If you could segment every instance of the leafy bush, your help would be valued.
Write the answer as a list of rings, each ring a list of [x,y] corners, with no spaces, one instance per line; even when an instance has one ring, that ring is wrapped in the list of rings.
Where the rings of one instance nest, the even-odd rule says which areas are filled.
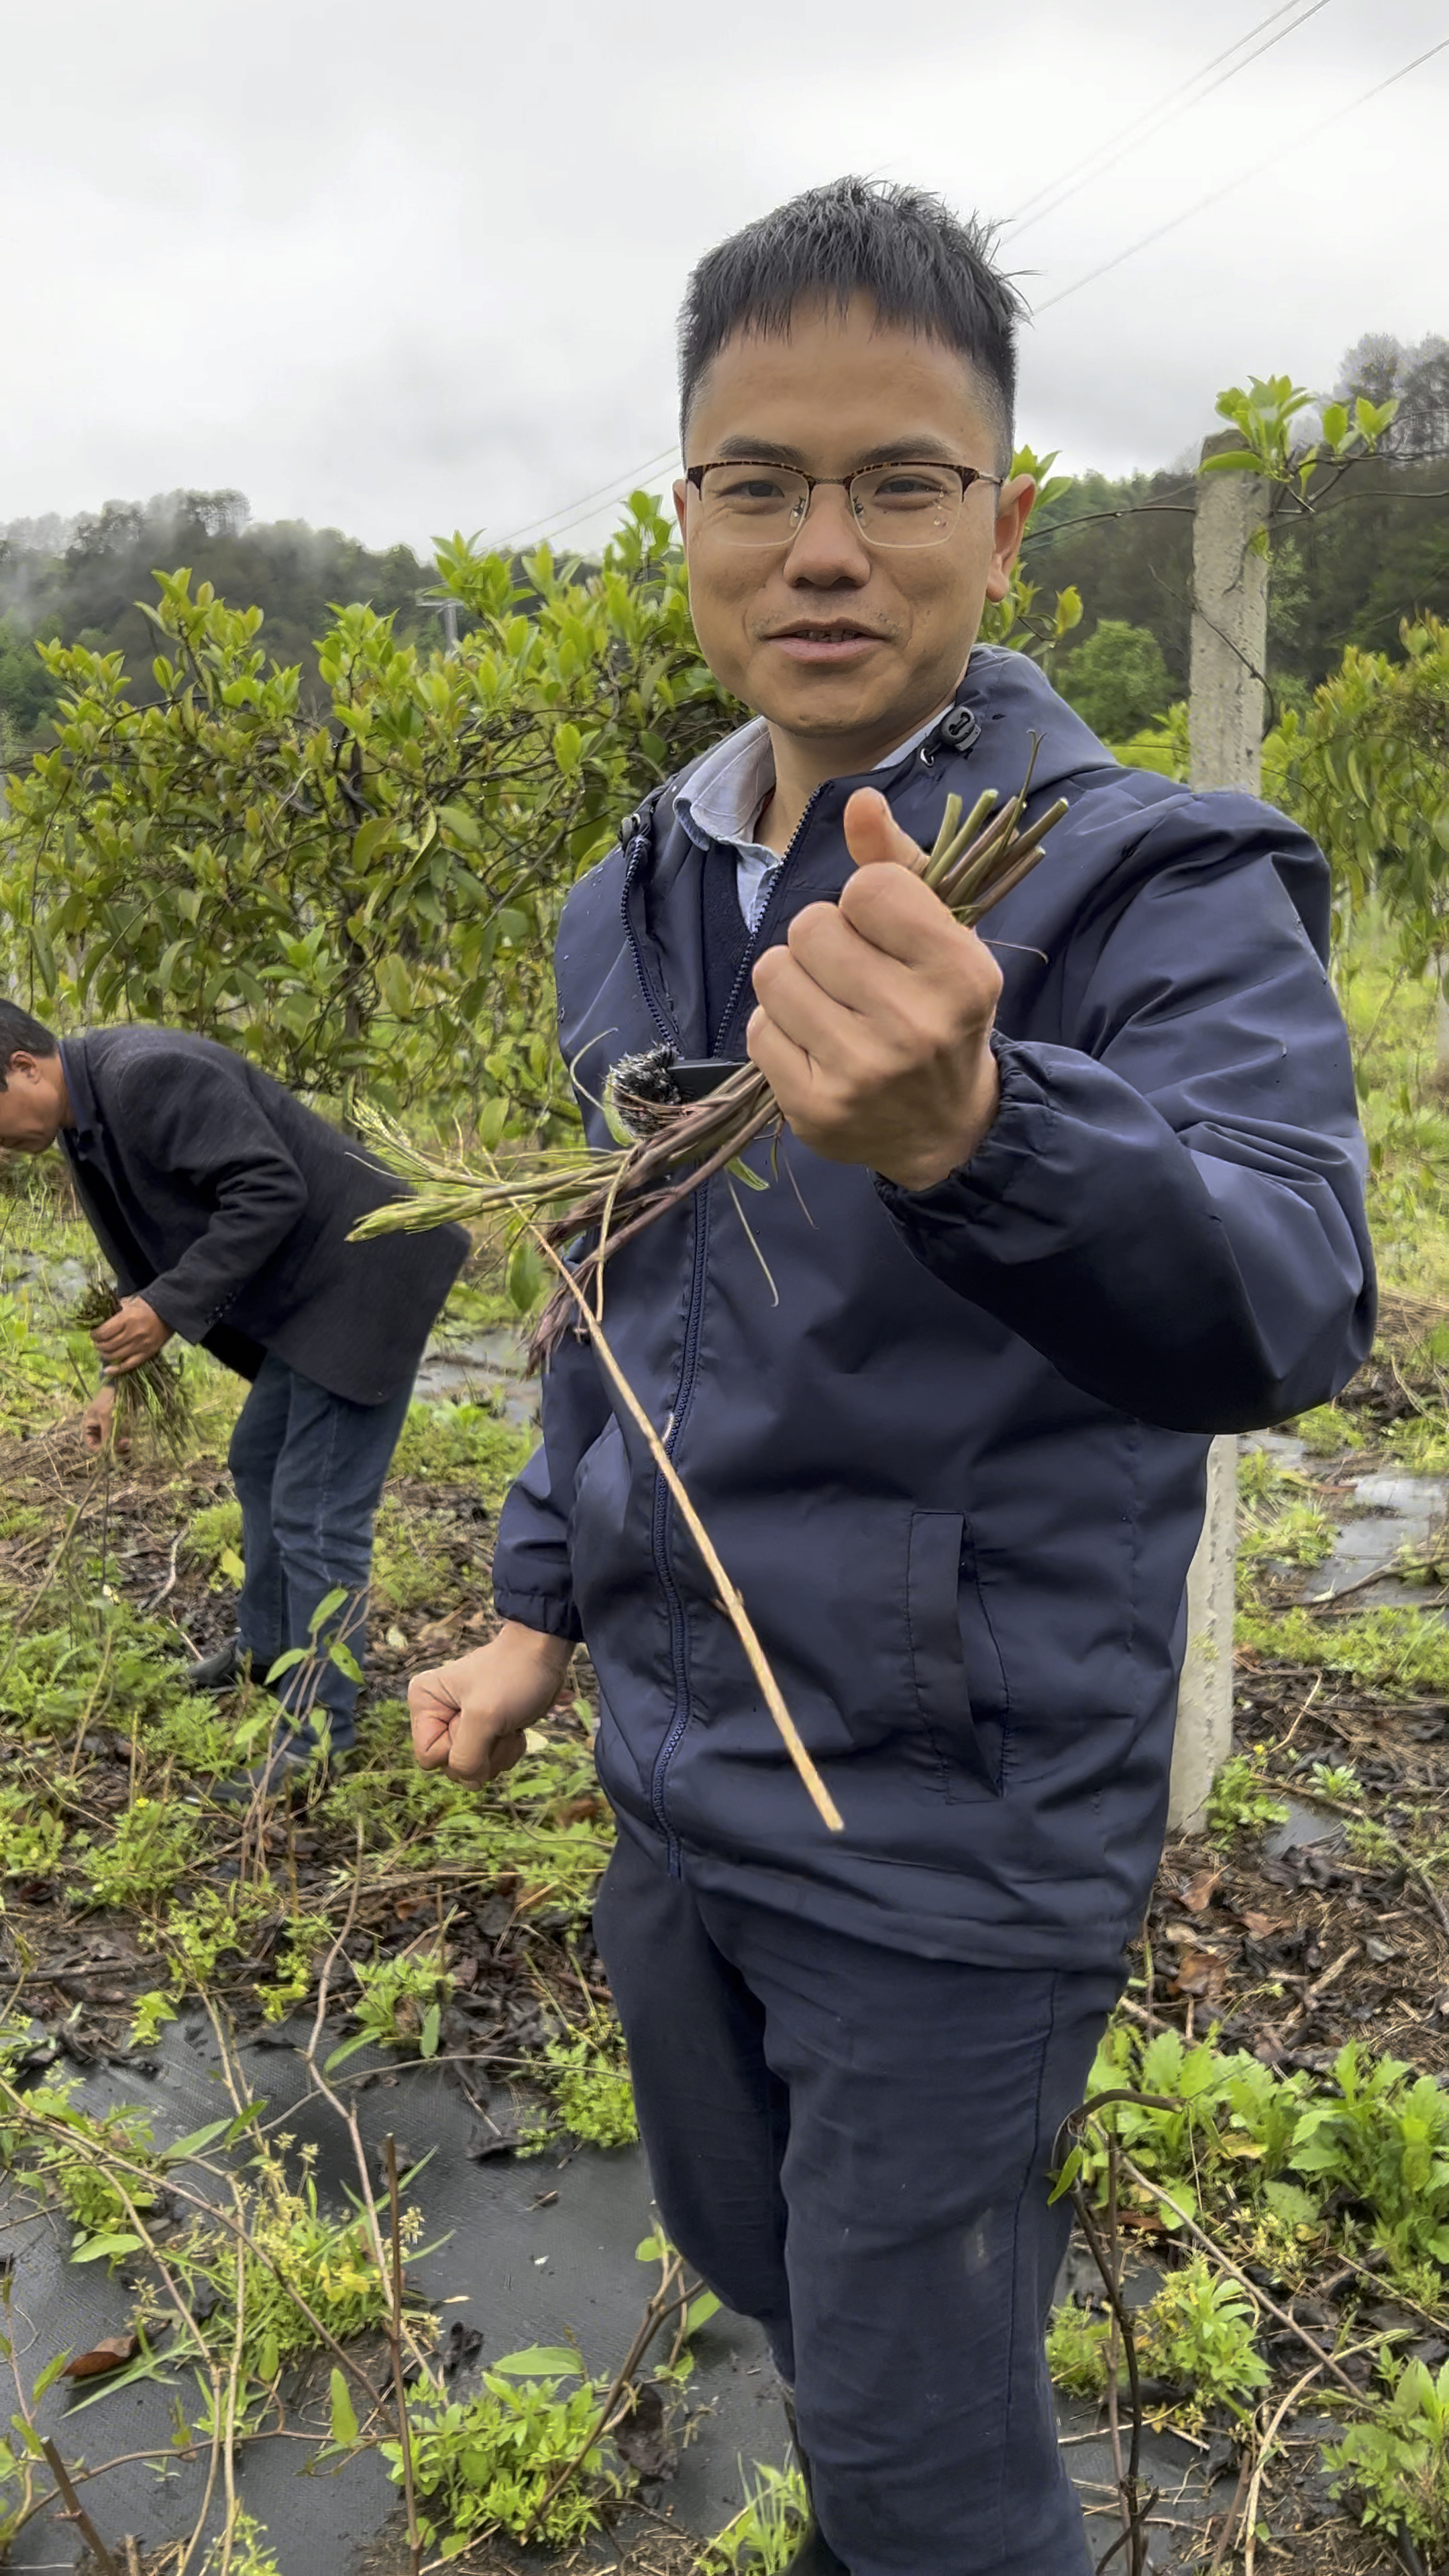
[[[1112,2320],[1105,2308],[1085,2308],[1070,2300],[1054,2310],[1046,2339],[1047,2360],[1052,2381],[1072,2394],[1086,2398],[1099,2396],[1106,2389]]]
[[[79,643],[38,647],[59,694],[55,743],[9,780],[9,817],[0,820],[0,943],[19,994],[60,1021],[132,1018],[223,1038],[295,1088],[345,1105],[358,1082],[393,1107],[413,1098],[472,1119],[484,1141],[574,1114],[554,1047],[548,965],[553,925],[574,877],[601,855],[638,795],[733,720],[693,640],[683,563],[656,503],[638,493],[597,574],[561,573],[543,548],[518,579],[508,557],[473,554],[461,538],[439,548],[438,573],[467,623],[455,650],[416,650],[368,606],[344,606],[318,647],[326,711],[316,718],[302,706],[298,669],[270,662],[259,643],[260,610],[229,607],[184,570],[157,576],[155,696],[138,705],[121,657]]]
[[[1296,1418],[1290,1427],[1312,1456],[1331,1457],[1362,1448],[1365,1444],[1365,1436],[1350,1416],[1335,1404],[1326,1404],[1312,1409]]]
[[[632,2085],[617,2031],[611,2025],[603,2035],[597,2029],[569,2042],[550,2044],[544,2055],[543,2077],[569,2130],[584,2142],[602,2148],[617,2148],[636,2143],[639,2137]]]
[[[1233,2281],[1215,2274],[1207,2258],[1198,2252],[1181,2268],[1171,2272],[1144,2312],[1138,2351],[1143,2364],[1152,2374],[1192,2389],[1196,2413],[1219,2404],[1241,2418],[1271,2375],[1255,2343],[1256,2316],[1248,2300]]]
[[[1132,2319],[1140,2371],[1189,2392],[1188,2417],[1195,2420],[1217,2405],[1240,2417],[1271,2375],[1255,2343],[1256,2318],[1248,2299],[1229,2278],[1216,2274],[1205,2255],[1198,2253],[1169,2273],[1159,2289]],[[1047,2357],[1053,2381],[1075,2394],[1091,2398],[1106,2390],[1113,2321],[1105,2307],[1085,2309],[1070,2302],[1056,2310],[1047,2337]],[[1119,2382],[1126,2386],[1128,2374],[1119,2348]]]
[[[427,2060],[437,2054],[442,2016],[455,1988],[453,1979],[436,1955],[423,1957],[407,1952],[393,1958],[358,1963],[355,1971],[361,1998],[353,2009],[358,2031],[332,2052],[327,2062],[329,2072],[367,2044],[390,2045]]]
[[[1148,628],[1107,617],[1099,622],[1090,636],[1060,660],[1057,680],[1062,693],[1102,741],[1117,743],[1140,732],[1166,713],[1174,694],[1160,644]]]
[[[47,1878],[54,1875],[59,1867],[64,1843],[63,1819],[56,1812],[39,1802],[31,1789],[0,1789],[0,1876],[7,1878]]]
[[[195,1810],[139,1795],[117,1820],[112,1837],[103,1842],[90,1835],[78,1836],[74,1847],[86,1875],[88,1904],[97,1907],[120,1905],[146,1907],[171,1894],[197,1861],[204,1846],[202,1822]]]
[[[1396,2536],[1402,2530],[1436,2562],[1449,2543],[1449,2363],[1435,2374],[1420,2360],[1410,2360],[1396,2373],[1386,2351],[1380,2367],[1389,2384],[1387,2395],[1374,2401],[1367,2420],[1350,2426],[1339,2443],[1325,2450],[1325,2464],[1332,2474],[1331,2493],[1356,2499],[1364,2524]]]
[[[1414,1414],[1389,1426],[1387,1442],[1397,1460],[1412,1473],[1429,1477],[1441,1477],[1449,1473],[1449,1418],[1441,1411]]]
[[[195,1511],[186,1525],[185,1538],[187,1547],[198,1560],[209,1567],[217,1567],[226,1553],[240,1551],[242,1536],[242,1514],[240,1501],[233,1497],[226,1497]]]
[[[1381,1606],[1348,1618],[1320,1619],[1300,1607],[1275,1615],[1250,1609],[1239,1612],[1236,1627],[1237,1641],[1276,1661],[1299,1663],[1326,1671],[1349,1673],[1384,1692],[1411,1694],[1449,1692],[1449,1628],[1415,1610]]]
[[[1215,1779],[1206,1810],[1211,1832],[1223,1840],[1235,1831],[1260,1828],[1285,1821],[1290,1810],[1263,1782],[1250,1755],[1241,1753],[1230,1756]]]
[[[708,2543],[697,2564],[697,2576],[782,2576],[792,2563],[810,2522],[810,2508],[802,2474],[795,2468],[784,2470],[768,2464],[758,2465],[742,2511]]]
[[[505,1425],[485,1404],[413,1402],[390,1470],[392,1476],[467,1486],[490,1502],[498,1502],[537,1444],[533,1435]]]
[[[568,2378],[581,2375],[575,2357],[563,2347],[507,2355],[486,2372],[478,2394],[463,2400],[430,2391],[412,2399],[409,2410],[414,2477],[424,2538],[446,2559],[460,2557],[472,2542],[502,2531],[517,2541],[532,2536],[557,2544],[579,2541],[599,2526],[601,2497],[620,2488],[617,2476],[606,2471],[603,2444],[586,2442],[598,2416],[600,2394],[587,2379],[566,2397],[559,2394]],[[402,2452],[397,2442],[380,2444],[395,2485],[403,2484]],[[578,2453],[578,2463],[545,2511],[540,2511],[556,2477]]]
[[[1399,2258],[1449,2264],[1449,2097],[1433,2079],[1388,2056],[1372,2064],[1354,2042],[1341,2049],[1333,2070],[1340,2097],[1314,2100],[1303,2109],[1296,2124],[1290,2160],[1293,2170],[1368,2207],[1376,2240]]]

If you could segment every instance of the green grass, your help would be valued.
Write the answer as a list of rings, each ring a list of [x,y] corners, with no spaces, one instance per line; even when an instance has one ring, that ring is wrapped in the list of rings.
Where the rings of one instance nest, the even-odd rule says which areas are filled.
[[[519,1431],[502,1422],[487,1405],[417,1402],[411,1404],[391,1469],[391,1476],[466,1487],[495,1506],[536,1445],[535,1434]]]
[[[1273,1616],[1251,1606],[1238,1614],[1236,1630],[1238,1646],[1254,1649],[1272,1661],[1294,1663],[1354,1677],[1363,1684],[1394,1696],[1449,1692],[1449,1626],[1417,1610],[1382,1606],[1348,1618],[1316,1618],[1300,1607]]]

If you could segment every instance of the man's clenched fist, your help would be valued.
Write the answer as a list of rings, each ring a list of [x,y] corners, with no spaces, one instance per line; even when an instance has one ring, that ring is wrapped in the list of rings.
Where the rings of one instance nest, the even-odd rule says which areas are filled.
[[[547,1635],[507,1620],[493,1640],[470,1654],[415,1677],[408,1688],[414,1753],[422,1767],[445,1769],[449,1778],[462,1785],[481,1788],[519,1760],[525,1748],[526,1730],[546,1716],[564,1679],[573,1650],[569,1641]]]
[[[930,1188],[971,1158],[995,1117],[1000,1085],[989,1041],[1002,978],[989,949],[908,869],[917,852],[877,790],[859,789],[844,809],[845,838],[857,871],[836,904],[813,904],[796,916],[784,945],[766,951],[753,968],[757,1004],[746,1035],[749,1054],[767,1078],[792,1131],[828,1159],[862,1164],[911,1190]]]

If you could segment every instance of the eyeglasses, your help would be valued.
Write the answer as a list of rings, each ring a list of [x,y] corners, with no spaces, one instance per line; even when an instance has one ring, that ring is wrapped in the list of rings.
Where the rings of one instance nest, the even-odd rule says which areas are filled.
[[[959,520],[967,491],[977,483],[1000,488],[1005,478],[953,463],[897,460],[869,467],[845,478],[820,477],[768,460],[714,461],[688,468],[685,479],[696,495],[703,527],[724,544],[764,548],[790,544],[804,523],[814,491],[822,485],[845,490],[855,530],[871,546],[916,547],[938,544],[948,538]]]

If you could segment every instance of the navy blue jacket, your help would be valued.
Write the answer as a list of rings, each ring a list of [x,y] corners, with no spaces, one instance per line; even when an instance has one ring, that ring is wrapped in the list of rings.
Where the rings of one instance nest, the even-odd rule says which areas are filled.
[[[544,1383],[544,1443],[505,1504],[494,1574],[502,1614],[587,1643],[602,1685],[599,1770],[626,1829],[659,1837],[689,1877],[899,1948],[986,1964],[1110,1966],[1141,1917],[1162,1838],[1189,1563],[1201,1526],[1209,1435],[1270,1423],[1333,1396],[1370,1348],[1374,1295],[1349,1050],[1325,971],[1329,891],[1322,859],[1296,826],[1240,793],[1199,794],[1118,766],[1025,658],[977,648],[957,702],[976,717],[873,778],[912,837],[933,840],[948,791],[1015,790],[1039,733],[1034,799],[1071,799],[1042,864],[985,925],[1006,977],[998,1019],[1001,1109],[973,1161],[935,1189],[913,1195],[784,1140],[773,1186],[741,1195],[759,1256],[721,1179],[623,1251],[607,1273],[604,1325],[748,1606],[789,1706],[838,1803],[846,1830],[830,1835],[789,1766],[725,1614],[633,1426],[618,1418],[590,1347],[569,1336]],[[606,1142],[595,1097],[610,1062],[669,1037],[687,1057],[705,1054],[700,869],[732,865],[671,822],[669,797],[570,896],[556,950],[560,1028],[594,1141]],[[852,778],[817,790],[774,888],[756,946],[778,941],[803,905],[837,895],[851,867],[840,826]],[[747,977],[715,1052],[740,1054],[751,1000]]]

